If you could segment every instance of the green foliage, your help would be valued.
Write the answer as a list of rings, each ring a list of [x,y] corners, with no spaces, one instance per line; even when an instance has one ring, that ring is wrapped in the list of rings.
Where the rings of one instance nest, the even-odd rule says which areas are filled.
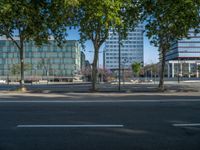
[[[137,76],[139,76],[139,74],[141,70],[141,64],[136,62],[131,65],[133,73]]]
[[[64,11],[64,2],[57,0],[59,1],[49,1],[45,0],[35,1],[29,0],[31,1],[23,0],[22,1],[16,0],[0,0],[0,35],[4,35],[8,38],[13,38],[13,36],[14,32],[18,34],[21,40],[25,41],[30,40],[32,40],[36,42],[36,44],[40,45],[45,42],[48,42],[49,36],[53,35],[58,42],[61,42],[63,38],[64,39],[65,39],[66,21],[64,17],[60,17],[67,11]],[[15,43],[19,47],[20,47],[20,43]]]
[[[199,65],[197,69],[198,69],[199,72],[200,70],[200,66]]]
[[[161,43],[166,46],[167,50],[168,48],[169,50],[170,42],[174,42],[174,41],[184,37],[187,37],[189,29],[199,27],[199,10],[200,4],[199,6],[200,1],[198,0],[173,0],[175,1],[170,0],[166,0],[162,1],[158,0],[149,1],[151,0],[146,0],[146,5],[143,6],[145,6],[146,14],[148,15],[146,28],[147,30],[147,35],[155,46],[160,46]]]
[[[93,72],[92,70],[93,82],[93,90],[95,90],[95,87],[97,75],[97,61],[99,56],[99,50],[101,46],[105,41],[108,37],[109,33],[109,30],[112,29],[116,32],[117,31],[123,37],[125,37],[127,33],[127,30],[135,25],[138,21],[140,14],[140,6],[138,1],[126,0],[91,0],[79,0],[79,8],[78,6],[76,12],[78,12],[75,20],[77,21],[77,26],[79,27],[80,37],[81,44],[84,45],[85,41],[90,40],[92,41],[94,49]]]
[[[59,0],[54,1],[44,0],[35,0],[37,1],[29,0],[0,0],[0,36],[4,36],[12,40],[14,44],[18,47],[20,56],[20,73],[21,77],[20,84],[23,88],[24,74],[24,41],[34,41],[35,44],[39,46],[44,43],[48,43],[50,36],[53,36],[56,41],[60,45],[65,41],[66,31],[66,26],[72,22],[68,19],[72,13],[70,8],[71,4],[65,1]],[[16,40],[15,35],[19,35]]]
[[[20,75],[20,64],[13,64],[10,70],[12,75],[16,76],[15,75],[17,76]],[[24,64],[24,71],[26,71],[31,70],[32,66],[31,64]]]
[[[79,26],[81,37],[81,41],[84,42],[87,40],[92,40],[92,42],[97,42],[97,39],[100,47],[106,39],[107,39],[109,30],[112,28],[118,31],[119,26],[120,27],[120,31],[125,35],[128,28],[129,28],[137,23],[139,18],[139,4],[138,2],[134,2],[131,0],[103,0],[105,1],[99,0],[92,1],[90,0],[80,0],[79,3],[77,20],[79,21]]]
[[[154,45],[159,47],[161,63],[160,80],[159,87],[162,91],[164,88],[164,76],[166,53],[170,48],[171,44],[177,40],[185,37],[189,37],[188,32],[191,28],[195,29],[199,27],[200,16],[199,15],[200,1],[198,0],[148,0],[144,0],[144,7],[145,13],[147,16],[147,22],[146,27],[147,31],[147,35],[151,41]]]

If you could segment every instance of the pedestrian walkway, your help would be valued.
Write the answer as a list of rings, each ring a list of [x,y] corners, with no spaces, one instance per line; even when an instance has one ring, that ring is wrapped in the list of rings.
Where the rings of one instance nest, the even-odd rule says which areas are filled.
[[[28,90],[28,92],[35,93],[59,93],[74,92],[81,93],[81,92],[85,93],[92,92],[91,89],[91,84],[87,83],[88,84],[70,84],[72,85],[66,84],[51,84],[45,85],[47,84],[31,85],[26,85],[26,87]],[[149,84],[151,83],[144,84],[146,83],[140,84],[135,84],[121,85],[121,89],[122,90],[118,91],[118,85],[115,85],[107,83],[103,83],[101,84],[97,84],[97,91],[100,92],[105,92],[110,93],[108,92],[114,93],[112,92],[132,93],[140,93],[144,92],[149,93],[156,93],[160,92],[158,89],[158,85],[156,84]],[[169,93],[178,92],[200,92],[200,84],[196,83],[184,83],[182,82],[181,84],[175,83],[174,84],[170,83],[166,83],[165,88],[166,88],[165,92],[171,92]],[[19,85],[0,85],[0,91],[12,91],[12,92],[16,91],[17,88],[19,88]]]

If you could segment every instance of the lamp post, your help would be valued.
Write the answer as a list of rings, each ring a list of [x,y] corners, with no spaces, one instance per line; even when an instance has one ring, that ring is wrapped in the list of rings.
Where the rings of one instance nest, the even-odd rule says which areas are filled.
[[[9,60],[8,62],[9,57],[9,55],[8,57],[9,52],[7,52],[7,80],[6,78],[8,86],[9,84]]]
[[[178,83],[180,83],[180,61],[178,57]]]
[[[118,75],[119,82],[118,85],[119,83],[118,87],[118,91],[121,91],[121,36],[119,31],[118,34],[119,35],[118,42],[118,51],[119,49],[118,54],[118,62],[119,66]]]
[[[37,84],[37,68],[38,67],[34,66],[35,75],[34,79]]]

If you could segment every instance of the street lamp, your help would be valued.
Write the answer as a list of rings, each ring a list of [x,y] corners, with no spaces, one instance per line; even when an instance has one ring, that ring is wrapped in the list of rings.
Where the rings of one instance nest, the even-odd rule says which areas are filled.
[[[8,62],[9,57],[9,55],[8,57],[9,52],[7,52],[7,80],[6,78],[8,86],[9,84],[9,69],[10,71],[9,66],[9,60]]]
[[[119,48],[118,57],[119,68],[118,73],[119,83],[118,90],[121,91],[121,36],[119,31],[118,34],[118,50]]]

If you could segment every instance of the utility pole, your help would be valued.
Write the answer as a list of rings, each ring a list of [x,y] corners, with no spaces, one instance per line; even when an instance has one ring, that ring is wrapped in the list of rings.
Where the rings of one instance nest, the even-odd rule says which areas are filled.
[[[9,69],[10,71],[9,66],[9,60],[8,62],[9,57],[8,56],[9,52],[7,52],[7,80],[6,78],[8,86],[9,84]]]
[[[119,31],[118,34],[119,35],[118,38],[118,49],[119,47],[118,56],[119,67],[118,74],[119,83],[118,87],[118,91],[121,91],[121,36]]]

